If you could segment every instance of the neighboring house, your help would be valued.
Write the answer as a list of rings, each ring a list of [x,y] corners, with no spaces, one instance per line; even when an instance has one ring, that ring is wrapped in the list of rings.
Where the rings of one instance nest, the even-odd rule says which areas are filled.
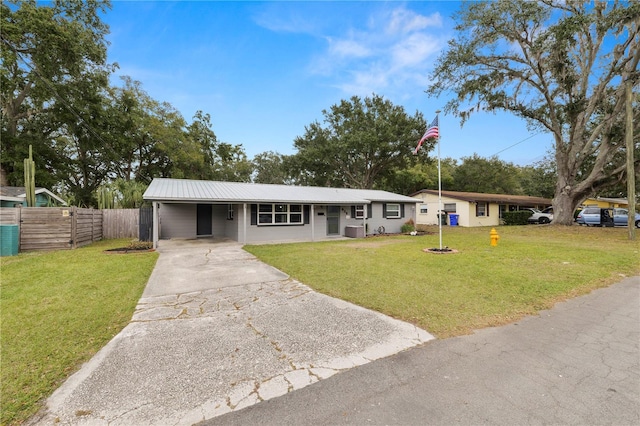
[[[0,186],[0,207],[27,207],[25,187]],[[66,206],[66,202],[46,188],[36,188],[35,192],[36,196],[36,207],[47,207]]]
[[[244,243],[275,241],[314,241],[343,236],[361,236],[378,233],[383,226],[386,233],[399,233],[402,225],[410,219],[415,220],[415,199],[385,191],[227,182],[155,178],[144,193],[144,200],[152,202],[154,219],[153,240],[155,245],[159,239],[210,237],[224,237]]]
[[[487,226],[496,226],[500,224],[504,211],[514,211],[529,208],[543,209],[552,205],[552,200],[538,197],[497,194],[491,194],[467,192],[441,191],[442,199],[442,209],[448,217],[447,223],[451,224],[451,215],[457,215],[457,224],[464,227]],[[418,207],[416,223],[428,225],[438,224],[439,202],[438,190],[429,190],[425,189],[409,195],[422,203]]]
[[[613,198],[597,197],[595,198],[589,198],[582,202],[582,206],[586,207],[588,206],[606,208],[628,208],[628,200],[625,198]]]

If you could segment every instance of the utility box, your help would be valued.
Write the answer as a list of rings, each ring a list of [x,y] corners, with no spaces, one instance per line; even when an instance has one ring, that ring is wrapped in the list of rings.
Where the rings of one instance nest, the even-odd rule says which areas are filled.
[[[0,225],[0,256],[12,256],[18,254],[19,246],[19,225]]]
[[[345,231],[345,235],[346,237],[355,238],[364,238],[365,236],[364,226],[346,226]]]

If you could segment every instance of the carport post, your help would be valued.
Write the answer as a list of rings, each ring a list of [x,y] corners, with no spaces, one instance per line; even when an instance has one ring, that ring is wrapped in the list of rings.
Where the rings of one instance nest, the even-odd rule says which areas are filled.
[[[158,236],[159,232],[158,233],[159,227],[158,202],[154,201],[153,203],[152,201],[153,213],[153,229],[152,234],[153,248],[157,250],[159,235]]]
[[[247,204],[245,203],[243,203],[243,230],[242,243],[245,244],[246,244],[247,223]]]
[[[314,208],[314,204],[311,204],[310,207],[310,215],[311,233],[311,237],[312,241],[315,241],[315,221]]]

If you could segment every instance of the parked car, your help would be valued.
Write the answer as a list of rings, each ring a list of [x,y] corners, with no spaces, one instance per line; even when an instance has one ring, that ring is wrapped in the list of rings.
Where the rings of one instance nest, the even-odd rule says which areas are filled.
[[[628,210],[621,208],[610,208],[586,207],[577,215],[576,222],[581,225],[594,226],[627,226],[628,222]],[[636,213],[634,222],[636,228],[640,228],[640,214]]]
[[[531,211],[532,215],[528,218],[528,222],[531,223],[545,224],[550,223],[553,219],[553,214],[551,213],[543,212],[539,210],[532,208],[526,208],[525,210]]]

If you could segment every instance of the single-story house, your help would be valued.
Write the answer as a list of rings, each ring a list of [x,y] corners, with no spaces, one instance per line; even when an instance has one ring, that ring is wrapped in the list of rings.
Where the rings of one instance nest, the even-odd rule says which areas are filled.
[[[415,221],[416,205],[419,201],[413,198],[385,191],[230,182],[156,178],[151,183],[142,197],[153,205],[153,239],[155,247],[159,239],[210,237],[224,237],[244,243],[276,241],[313,241],[348,236],[363,237],[368,234],[400,232],[402,225],[410,219]]]
[[[609,208],[628,208],[629,203],[626,198],[616,198],[598,197],[593,198],[588,198],[580,204],[585,207],[590,206],[594,207]]]
[[[506,211],[513,211],[525,208],[536,208],[541,210],[552,205],[552,200],[547,198],[527,196],[449,191],[441,191],[442,209],[448,219],[448,223],[451,224],[452,214],[457,221],[457,225],[466,227],[483,226],[498,226],[501,222],[502,214]],[[416,223],[428,225],[439,224],[439,194],[438,190],[425,189],[409,195],[421,203],[418,207]]]
[[[0,186],[0,207],[27,207],[26,194],[26,188],[24,187]],[[67,206],[66,202],[58,196],[45,188],[36,187],[35,191],[36,199],[36,207],[46,207]]]

